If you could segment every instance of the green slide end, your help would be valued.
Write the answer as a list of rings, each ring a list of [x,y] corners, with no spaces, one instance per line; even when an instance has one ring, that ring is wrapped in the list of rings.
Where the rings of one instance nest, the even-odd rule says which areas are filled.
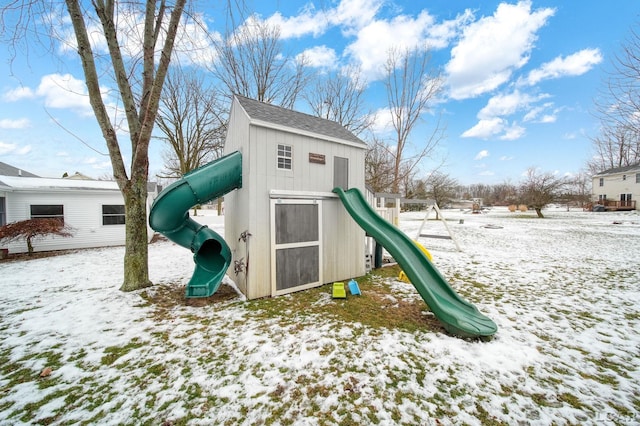
[[[193,207],[219,197],[242,186],[242,154],[237,151],[209,163],[184,175],[183,178],[171,184],[161,192],[152,205],[149,217],[150,227],[174,242],[194,252],[195,270],[186,288],[186,297],[207,297],[216,292],[232,260],[230,248],[220,235],[206,226],[200,224],[189,217],[189,210]]]
[[[333,190],[339,197],[346,209],[355,221],[393,256],[436,317],[450,334],[466,338],[475,337],[488,337],[494,335],[497,330],[497,326],[491,319],[480,313],[476,307],[458,295],[415,243],[400,230],[377,214],[367,202],[360,191],[355,187],[345,192],[340,187]]]

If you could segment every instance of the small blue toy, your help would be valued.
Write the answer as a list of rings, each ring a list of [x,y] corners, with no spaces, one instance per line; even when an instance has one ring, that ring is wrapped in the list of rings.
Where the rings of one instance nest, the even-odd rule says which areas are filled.
[[[351,279],[348,284],[350,293],[353,295],[361,295],[361,291],[360,291],[358,283],[353,279]]]

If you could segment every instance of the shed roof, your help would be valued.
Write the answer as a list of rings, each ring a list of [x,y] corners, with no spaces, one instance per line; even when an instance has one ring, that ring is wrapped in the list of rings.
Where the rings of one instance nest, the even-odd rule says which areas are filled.
[[[360,144],[365,146],[366,144],[343,126],[336,122],[296,111],[258,101],[236,94],[235,97],[250,118],[290,128],[313,133],[327,137],[343,140],[348,142]]]
[[[638,171],[640,172],[640,163],[637,163],[637,164],[629,166],[618,167],[609,169],[601,172],[595,175],[593,177],[615,174],[627,172]]]
[[[12,176],[19,177],[17,176],[30,177],[39,177],[34,174],[29,172],[15,167],[3,162],[0,162],[0,176]]]

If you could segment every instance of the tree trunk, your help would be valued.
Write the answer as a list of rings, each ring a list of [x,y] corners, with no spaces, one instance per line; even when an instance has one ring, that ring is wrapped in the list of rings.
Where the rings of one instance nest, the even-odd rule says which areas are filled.
[[[536,207],[535,210],[538,218],[544,218],[542,211],[542,209],[538,207]]]
[[[27,237],[26,240],[28,251],[28,256],[32,256],[33,252],[33,247],[31,239],[31,237]]]
[[[125,291],[133,291],[153,285],[149,279],[148,266],[148,249],[147,216],[146,208],[147,194],[146,180],[143,175],[134,180],[132,179],[130,186],[122,191],[125,199],[125,217],[126,235],[124,265],[124,280],[120,290]]]

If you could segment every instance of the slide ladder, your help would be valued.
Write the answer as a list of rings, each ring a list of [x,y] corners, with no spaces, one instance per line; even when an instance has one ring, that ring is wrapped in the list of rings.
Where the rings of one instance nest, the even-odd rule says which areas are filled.
[[[152,205],[149,217],[150,227],[174,242],[194,252],[193,258],[196,265],[194,272],[186,288],[186,297],[207,297],[215,293],[224,277],[232,259],[230,248],[221,236],[206,226],[200,224],[189,217],[189,210],[194,206],[208,202],[242,186],[242,154],[237,151],[209,163],[184,175],[183,178],[171,184],[161,192]]]
[[[407,235],[377,214],[357,188],[353,188],[346,191],[340,188],[336,188],[332,191],[338,195],[346,209],[354,220],[370,235],[388,251],[398,263],[430,309],[448,332],[461,337],[488,337],[494,335],[497,330],[497,326],[491,319],[480,313],[476,307],[458,295],[420,249]]]

